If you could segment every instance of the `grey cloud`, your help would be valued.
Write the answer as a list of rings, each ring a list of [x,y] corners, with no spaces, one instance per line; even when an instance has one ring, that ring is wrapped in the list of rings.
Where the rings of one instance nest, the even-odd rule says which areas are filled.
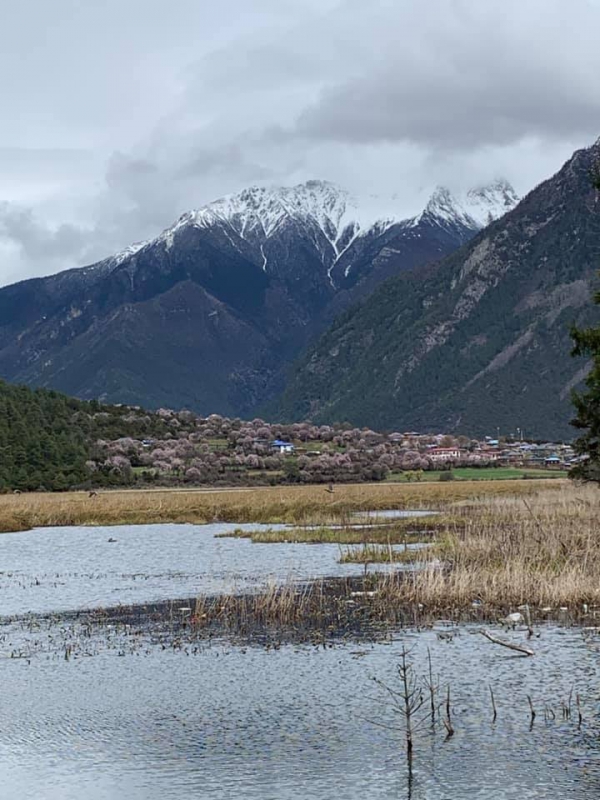
[[[26,257],[32,259],[45,258],[51,260],[63,257],[69,257],[73,254],[79,254],[85,246],[86,232],[70,224],[64,224],[52,231],[36,220],[32,210],[4,203],[0,207],[0,237],[18,245]]]
[[[245,182],[254,182],[270,180],[274,178],[275,172],[267,166],[259,163],[253,162],[247,157],[240,142],[232,142],[222,148],[214,150],[205,149],[191,153],[188,161],[178,172],[178,176],[185,180],[198,176],[206,177],[208,175],[235,175],[235,179]]]
[[[13,176],[21,178],[70,178],[80,174],[82,169],[86,169],[89,165],[93,158],[89,152],[83,149],[51,148],[28,148],[16,146],[0,147],[0,172],[4,180]]]
[[[106,181],[109,186],[118,185],[122,182],[125,177],[137,178],[142,180],[155,175],[158,170],[157,165],[148,159],[138,158],[131,158],[120,152],[115,152],[111,157],[108,164],[106,175]]]
[[[600,57],[596,33],[600,25],[600,0],[505,0],[501,2],[392,0],[224,0],[218,4],[179,0],[175,7],[160,0],[106,0],[102,4],[34,0],[14,7],[0,33],[0,84],[5,110],[0,138],[0,202],[0,277],[0,282],[84,264],[160,232],[184,211],[253,183],[293,183],[311,178],[333,179],[359,194],[396,195],[394,213],[413,213],[434,184],[478,183],[503,173],[523,192],[558,167],[574,148],[593,141],[600,132],[600,97],[597,91]]]
[[[596,90],[596,77],[600,72],[600,52],[595,35],[600,19],[600,12],[595,4],[582,3],[576,7],[551,1],[543,3],[531,1],[527,3],[479,4],[462,2],[448,3],[436,26],[426,12],[413,14],[412,19],[399,12],[397,21],[411,24],[407,42],[393,25],[380,39],[381,60],[365,72],[323,89],[318,100],[300,114],[295,134],[358,143],[385,141],[410,141],[426,147],[454,149],[508,145],[533,136],[552,139],[597,135],[600,130],[600,97]],[[400,40],[396,48],[390,45],[397,35]]]
[[[13,282],[25,278],[55,273],[73,265],[85,265],[99,260],[106,248],[107,242],[102,243],[103,237],[98,231],[68,223],[64,223],[54,227],[46,224],[38,218],[32,209],[8,203],[0,203],[0,251],[5,259],[9,253],[12,257],[4,269],[5,281]]]
[[[600,99],[579,96],[568,87],[560,87],[551,98],[544,87],[550,82],[541,80],[536,84],[523,84],[518,74],[505,76],[504,85],[492,94],[489,85],[478,85],[471,91],[465,86],[451,88],[444,80],[425,91],[424,86],[407,84],[395,80],[396,71],[390,69],[390,73],[385,72],[352,84],[331,89],[324,93],[319,103],[301,115],[296,132],[311,137],[361,143],[384,141],[410,141],[425,146],[459,149],[511,144],[529,136],[562,138],[580,134],[593,136],[600,131]]]

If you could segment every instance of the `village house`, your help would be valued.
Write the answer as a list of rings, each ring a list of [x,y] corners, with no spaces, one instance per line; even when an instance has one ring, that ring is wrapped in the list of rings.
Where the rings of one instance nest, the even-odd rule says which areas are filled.
[[[293,454],[295,450],[295,447],[292,443],[281,440],[274,440],[271,444],[271,449],[281,454]]]
[[[473,451],[469,454],[469,463],[476,464],[502,461],[504,457],[503,453],[499,453],[497,450],[493,449],[480,448]]]
[[[464,455],[460,448],[456,447],[431,447],[426,451],[426,455],[434,462],[439,462],[441,463],[458,460]]]
[[[496,461],[499,457],[499,452],[497,447],[492,447],[484,445],[481,446],[478,452],[481,457],[486,460]]]

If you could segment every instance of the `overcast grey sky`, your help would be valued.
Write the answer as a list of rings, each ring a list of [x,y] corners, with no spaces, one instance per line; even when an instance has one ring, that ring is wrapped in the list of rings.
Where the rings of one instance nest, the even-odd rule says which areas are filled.
[[[253,183],[290,183],[324,177],[360,194],[396,194],[396,213],[416,212],[425,195],[439,182],[460,189],[505,175],[521,194],[556,170],[575,148],[590,144],[599,137],[600,0],[218,0],[0,0],[0,91],[2,114],[0,133],[0,284],[92,262],[136,241],[158,234],[184,211]]]

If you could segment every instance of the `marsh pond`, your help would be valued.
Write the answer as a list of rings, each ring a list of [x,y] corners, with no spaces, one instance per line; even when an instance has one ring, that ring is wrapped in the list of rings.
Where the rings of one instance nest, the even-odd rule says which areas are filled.
[[[275,637],[272,630],[253,638],[245,628],[232,637],[217,628],[199,633],[193,621],[201,616],[191,598],[255,595],[282,584],[304,586],[317,579],[353,581],[346,605],[370,596],[359,588],[366,567],[340,561],[340,548],[334,544],[253,544],[249,539],[216,537],[241,526],[216,524],[44,529],[0,536],[0,798],[24,800],[183,800],[189,798],[284,800],[395,798],[438,800],[533,798],[586,800],[600,797],[600,639],[595,630],[557,622],[540,624],[529,642],[536,656],[526,658],[479,636],[484,624],[475,619],[458,625],[440,618],[425,626],[406,624],[375,629],[350,626],[341,634]],[[402,725],[390,693],[398,688],[398,663],[407,652],[414,678],[424,693],[421,724],[415,725],[412,777],[409,783]],[[435,676],[437,719],[427,718],[427,684],[420,681],[428,674]],[[525,643],[524,630],[502,630],[488,622],[486,627],[509,641]],[[452,736],[441,721],[450,690]]]

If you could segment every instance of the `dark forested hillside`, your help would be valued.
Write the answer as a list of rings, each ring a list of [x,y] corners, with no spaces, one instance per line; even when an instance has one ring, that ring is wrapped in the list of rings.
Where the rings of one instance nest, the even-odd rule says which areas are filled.
[[[146,436],[164,434],[166,423],[159,415],[148,415],[144,412],[132,413],[132,409],[125,407],[105,406],[95,402],[85,402],[48,390],[33,390],[24,386],[12,386],[0,380],[0,490],[12,489],[31,490],[61,490],[86,482],[91,474],[86,464],[99,438],[114,439],[126,435]],[[109,476],[107,472],[108,483],[120,483],[121,476],[115,473]]]
[[[0,488],[12,487],[33,489],[39,487],[61,489],[85,479],[87,450],[82,431],[71,423],[80,403],[51,391],[32,391],[25,387],[10,386],[0,381]]]
[[[591,148],[577,152],[554,177],[537,187],[511,212],[488,227],[467,245],[418,276],[407,273],[384,284],[360,306],[346,313],[302,359],[275,411],[280,419],[312,418],[316,423],[342,420],[383,429],[468,431],[472,434],[525,431],[527,435],[545,437],[572,437],[570,392],[586,375],[586,362],[571,358],[570,325],[587,323],[597,314],[590,299],[600,260],[600,221],[598,197],[589,175],[600,157],[600,141]]]

